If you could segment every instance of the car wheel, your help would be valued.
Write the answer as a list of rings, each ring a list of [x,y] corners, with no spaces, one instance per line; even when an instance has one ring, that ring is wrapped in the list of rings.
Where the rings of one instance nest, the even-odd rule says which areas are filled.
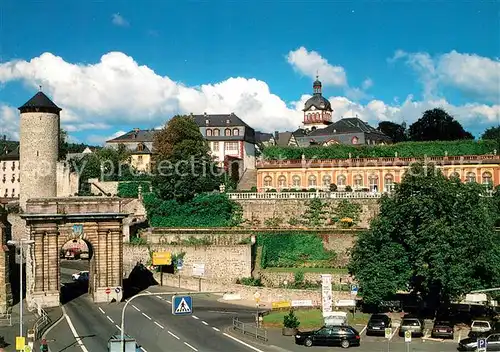
[[[313,345],[313,341],[311,339],[307,338],[304,342],[304,345],[307,347],[311,347]]]
[[[342,340],[341,345],[342,348],[349,348],[350,344],[348,340]]]

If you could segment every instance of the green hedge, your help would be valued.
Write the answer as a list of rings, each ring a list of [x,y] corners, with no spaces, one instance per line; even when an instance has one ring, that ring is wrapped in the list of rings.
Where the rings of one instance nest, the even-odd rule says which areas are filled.
[[[142,188],[142,192],[143,194],[149,192],[150,187],[152,183],[145,181],[132,181],[130,182],[119,182],[117,191],[119,197],[128,198],[137,198],[138,196],[138,189],[140,185]]]
[[[318,234],[302,233],[280,233],[276,234],[272,234],[261,234],[257,235],[257,245],[262,246],[262,255],[261,264],[262,268],[273,267],[303,267],[306,263],[310,264],[314,263],[325,268],[334,267],[337,254],[333,251],[324,250],[322,238]]]
[[[357,146],[349,145],[342,145],[306,147],[299,148],[295,147],[278,147],[274,146],[265,148],[263,154],[265,158],[273,160],[286,159],[290,160],[301,159],[303,154],[308,159],[314,158],[323,159],[348,159],[350,152],[352,158],[394,157],[397,152],[398,157],[423,157],[424,155],[431,156],[445,156],[446,151],[449,156],[476,155],[483,155],[492,153],[498,146],[497,142],[492,140],[483,140],[479,141],[469,140],[461,141],[444,141],[422,142],[406,142],[389,145],[361,145]]]
[[[215,193],[198,195],[191,201],[184,203],[179,203],[174,200],[163,201],[159,199],[152,192],[144,195],[144,203],[148,217],[151,226],[156,227],[192,228],[209,227],[227,227],[238,226],[242,221],[242,215],[241,206],[237,203],[229,199],[226,194]]]

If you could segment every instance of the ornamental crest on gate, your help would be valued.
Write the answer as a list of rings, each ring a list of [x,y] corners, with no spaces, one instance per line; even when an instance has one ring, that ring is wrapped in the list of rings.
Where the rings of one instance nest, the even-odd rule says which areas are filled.
[[[82,238],[84,233],[83,232],[83,225],[81,224],[76,224],[74,225],[73,226],[73,234],[72,232],[73,237],[77,237]]]

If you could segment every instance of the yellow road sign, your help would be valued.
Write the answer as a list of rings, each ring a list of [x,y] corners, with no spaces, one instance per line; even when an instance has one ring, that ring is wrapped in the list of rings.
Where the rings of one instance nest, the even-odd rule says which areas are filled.
[[[392,329],[390,328],[385,328],[385,338],[389,339],[391,337],[392,333]]]
[[[16,350],[21,351],[23,351],[25,347],[26,343],[25,342],[25,337],[18,337],[20,336],[16,337]]]
[[[172,261],[170,252],[153,252],[152,263],[154,266],[163,265],[171,265]]]
[[[279,301],[277,302],[272,302],[272,309],[288,308],[291,307],[291,302],[289,301]]]

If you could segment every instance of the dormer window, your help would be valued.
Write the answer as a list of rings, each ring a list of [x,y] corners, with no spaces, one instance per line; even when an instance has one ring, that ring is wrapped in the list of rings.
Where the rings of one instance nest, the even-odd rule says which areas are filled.
[[[358,140],[359,141],[357,137],[355,135],[351,140],[352,144],[358,144]]]
[[[137,150],[140,151],[144,151],[144,145],[141,143],[139,143],[137,147]]]
[[[209,125],[209,121],[210,120],[206,119],[206,125]]]
[[[206,136],[212,136],[212,130],[211,129],[207,129],[206,132]]]
[[[225,136],[231,136],[231,131],[228,127],[226,130],[225,128]]]
[[[238,136],[239,134],[239,130],[236,128],[233,129],[233,134],[234,136]]]
[[[213,132],[214,136],[220,136],[220,130],[219,129],[215,129]]]
[[[230,120],[228,118],[226,121],[227,124],[230,124]]]

